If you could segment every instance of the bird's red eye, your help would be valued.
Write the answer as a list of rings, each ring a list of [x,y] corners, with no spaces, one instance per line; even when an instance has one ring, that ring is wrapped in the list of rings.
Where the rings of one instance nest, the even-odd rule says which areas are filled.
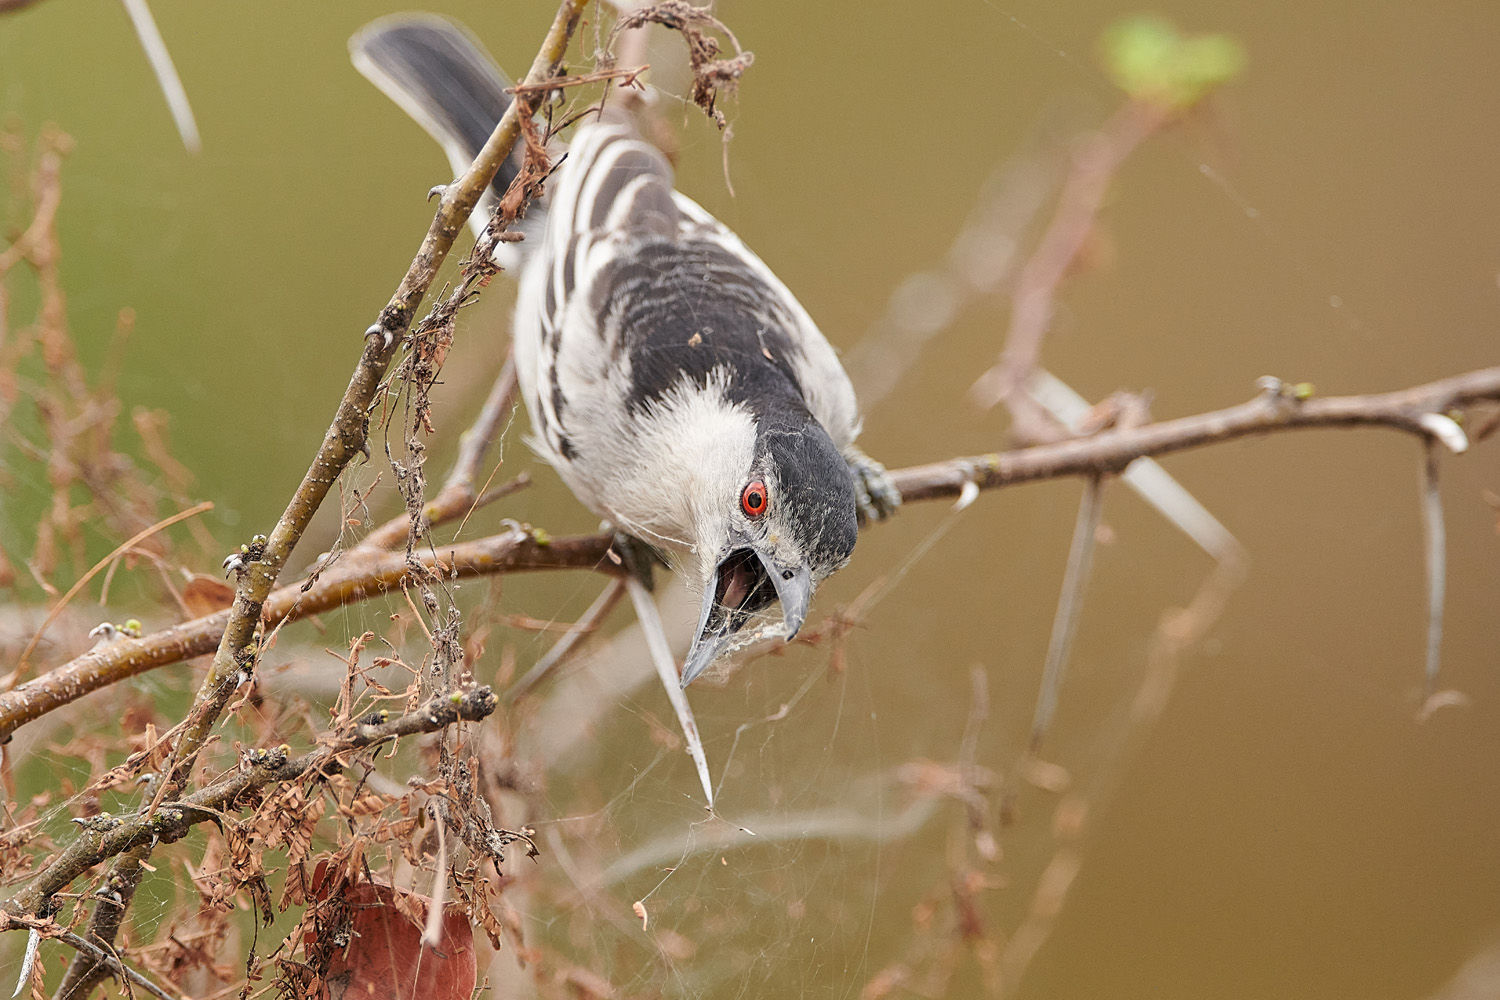
[[[748,484],[743,491],[741,500],[742,508],[747,515],[753,518],[757,518],[765,514],[769,505],[769,497],[765,484],[759,479]]]

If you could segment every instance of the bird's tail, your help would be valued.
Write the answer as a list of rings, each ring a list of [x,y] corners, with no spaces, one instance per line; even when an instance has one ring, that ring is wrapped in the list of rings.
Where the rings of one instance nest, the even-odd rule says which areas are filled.
[[[461,26],[440,16],[419,14],[398,14],[374,21],[355,34],[348,43],[354,67],[397,104],[443,147],[456,176],[465,172],[512,101],[506,91],[511,84],[482,45]],[[502,194],[520,170],[521,152],[520,146],[499,169],[491,190]],[[476,211],[471,223],[481,229],[488,213]]]

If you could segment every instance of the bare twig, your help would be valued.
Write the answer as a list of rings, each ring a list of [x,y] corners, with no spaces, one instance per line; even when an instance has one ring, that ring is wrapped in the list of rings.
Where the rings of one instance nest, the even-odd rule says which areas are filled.
[[[1246,577],[1249,562],[1239,553],[1231,552],[1219,561],[1203,581],[1186,608],[1171,607],[1163,613],[1148,643],[1147,671],[1132,703],[1127,725],[1142,728],[1153,724],[1165,708],[1181,671],[1184,655],[1199,644],[1222,615],[1229,599]],[[1121,762],[1125,754],[1117,754],[1114,759]]]
[[[63,150],[54,147],[45,149],[38,163],[36,182],[38,198],[33,219],[21,236],[0,254],[0,278],[23,260],[45,246],[52,237],[57,211],[60,205],[62,191],[60,178]]]
[[[538,85],[519,85],[511,88],[506,92],[514,94],[541,95],[565,88],[615,80],[620,80],[619,87],[642,87],[637,78],[651,68],[648,64],[627,70],[615,69],[602,70],[587,74],[556,77]]]
[[[445,486],[438,495],[422,507],[422,531],[461,519],[465,519],[482,507],[511,495],[531,485],[531,477],[523,473],[512,479],[476,495],[469,483]],[[410,517],[404,513],[373,529],[351,552],[362,555],[387,551],[406,541],[410,528]]]
[[[1100,737],[1108,751],[1102,754],[1103,766],[1092,778],[1090,795],[1070,794],[1058,803],[1052,826],[1059,845],[1037,883],[1028,913],[1010,936],[1002,952],[1002,967],[1007,982],[1018,982],[1055,927],[1083,861],[1081,841],[1088,812],[1097,811],[1126,768],[1132,747],[1139,747],[1163,711],[1183,667],[1187,652],[1197,646],[1220,618],[1231,595],[1244,579],[1248,564],[1241,550],[1236,545],[1224,550],[1186,608],[1170,608],[1163,613],[1148,645],[1147,668],[1127,713],[1121,713]]]
[[[1014,984],[1020,981],[1025,970],[1048,937],[1063,909],[1072,886],[1082,866],[1082,854],[1075,845],[1067,844],[1057,851],[1039,876],[1025,916],[1008,938],[1001,954],[1001,981]]]
[[[253,643],[266,602],[286,561],[342,471],[357,454],[367,453],[368,415],[397,348],[462,227],[514,145],[536,101],[524,95],[513,101],[468,170],[444,190],[439,208],[420,249],[392,299],[366,333],[364,350],[316,457],[271,534],[241,568],[234,604],[230,609],[214,657],[164,769],[153,799],[136,819],[123,825],[133,832],[123,840],[118,831],[83,830],[27,890],[8,903],[9,912],[41,913],[51,906],[52,895],[102,859],[163,838],[159,820],[171,824],[171,817],[156,810],[164,798],[176,798],[187,782],[194,763],[230,697],[253,667],[257,653]],[[554,77],[588,0],[564,0],[524,83],[537,84]],[[485,692],[492,709],[494,697]]]
[[[144,844],[127,851],[118,857],[98,895],[99,899],[91,915],[85,937],[90,942],[113,943],[118,933],[123,917],[148,869],[145,861],[150,853],[150,844]],[[91,995],[93,988],[117,970],[100,949],[89,950],[78,949],[55,993],[57,1000],[84,1000]]]
[[[479,415],[459,439],[459,450],[452,469],[444,484],[444,490],[465,485],[472,491],[485,455],[498,442],[507,423],[513,414],[518,386],[513,355],[508,354],[506,360],[494,382]]]
[[[970,669],[971,691],[971,704],[964,728],[957,760],[957,774],[962,787],[959,795],[968,810],[971,829],[978,832],[984,823],[984,800],[979,788],[980,769],[977,762],[980,736],[991,710],[988,677],[984,667],[974,663]]]
[[[1042,340],[1051,322],[1055,293],[1089,236],[1115,173],[1139,144],[1171,118],[1170,107],[1148,100],[1128,100],[1098,132],[1084,138],[1078,147],[1054,217],[1044,237],[1019,274],[1013,295],[1010,327],[1000,360],[974,382],[970,398],[987,409],[1003,401],[1010,407],[1017,441],[1045,440],[1046,420],[1022,391],[1038,361]]]
[[[289,556],[332,486],[349,462],[367,447],[369,410],[397,348],[460,231],[521,133],[522,117],[531,111],[528,100],[513,101],[468,170],[444,189],[440,205],[421,247],[393,297],[366,334],[365,349],[316,456],[282,516],[267,538],[263,553],[242,570],[235,600],[214,658],[190,713],[193,722],[174,751],[166,782],[174,781],[175,762],[192,759],[236,687],[258,624],[264,604]],[[525,82],[533,84],[555,75],[587,0],[563,0]]]
[[[1120,475],[1120,481],[1143,499],[1181,531],[1217,560],[1244,557],[1243,548],[1230,531],[1198,500],[1152,458],[1141,458],[1130,464]],[[1093,433],[1085,429],[1097,410],[1085,399],[1048,371],[1038,368],[1027,385],[1028,394],[1065,428],[1074,435]]]
[[[0,696],[0,741],[7,740],[17,727],[99,688],[152,669],[212,652],[219,642],[232,612],[226,610],[168,628],[140,639],[122,638],[102,645]],[[540,569],[597,569],[606,572],[618,572],[606,555],[613,540],[608,534],[543,540],[521,532],[508,533],[418,554],[419,565],[461,578]],[[270,628],[353,602],[395,591],[411,577],[405,553],[386,553],[377,558],[341,563],[312,580],[278,589],[263,605],[263,620]]]
[[[1013,282],[1023,234],[1054,190],[1053,171],[1049,168],[1055,156],[1050,150],[1009,159],[991,174],[941,262],[925,270],[913,272],[895,284],[883,312],[842,359],[863,409],[869,413],[889,395],[931,340],[953,324],[967,306],[979,298],[1004,291]]]

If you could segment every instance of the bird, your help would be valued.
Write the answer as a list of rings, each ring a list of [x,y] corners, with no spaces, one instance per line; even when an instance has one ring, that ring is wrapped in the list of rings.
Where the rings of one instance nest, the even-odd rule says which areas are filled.
[[[817,586],[850,560],[862,520],[887,518],[901,501],[883,468],[855,445],[862,424],[854,389],[833,348],[792,292],[740,238],[674,186],[674,171],[662,151],[642,137],[628,109],[616,103],[577,127],[542,199],[527,210],[521,243],[501,244],[500,262],[521,271],[511,336],[515,370],[531,423],[530,445],[583,503],[620,535],[667,557],[701,599],[698,624],[679,679],[684,688],[721,659],[757,638],[779,635],[788,643],[800,632]],[[354,65],[441,144],[456,174],[466,170],[511,102],[505,75],[468,29],[441,16],[404,14],[367,25],[349,42]],[[502,194],[519,169],[519,151],[501,169],[491,190]]]

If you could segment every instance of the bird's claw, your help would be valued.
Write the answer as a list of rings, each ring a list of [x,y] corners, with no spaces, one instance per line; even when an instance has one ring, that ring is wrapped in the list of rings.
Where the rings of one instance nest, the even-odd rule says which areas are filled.
[[[105,642],[111,642],[121,638],[139,638],[142,633],[142,626],[139,620],[132,618],[121,624],[110,623],[106,621],[99,624],[88,633],[89,637]]]
[[[364,336],[366,340],[379,339],[382,351],[389,350],[395,341],[395,334],[384,327],[383,323],[377,322],[369,326],[365,332]]]
[[[226,577],[232,574],[237,575],[247,569],[251,563],[256,561],[264,556],[268,540],[265,535],[256,534],[248,544],[243,544],[224,559],[223,565]]]
[[[876,521],[880,521],[892,516],[902,503],[901,495],[892,482],[883,465],[856,448],[851,448],[846,451],[846,459],[855,488],[858,520],[861,525]]]

